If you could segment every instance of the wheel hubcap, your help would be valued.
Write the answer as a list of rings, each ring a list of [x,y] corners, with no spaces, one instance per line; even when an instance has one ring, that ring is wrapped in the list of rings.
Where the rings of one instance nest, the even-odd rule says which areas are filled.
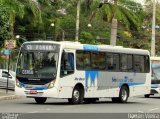
[[[75,101],[78,101],[79,97],[80,93],[79,95],[79,91],[75,90],[73,94]]]
[[[125,100],[127,99],[127,92],[128,91],[124,90],[122,92],[122,99]]]

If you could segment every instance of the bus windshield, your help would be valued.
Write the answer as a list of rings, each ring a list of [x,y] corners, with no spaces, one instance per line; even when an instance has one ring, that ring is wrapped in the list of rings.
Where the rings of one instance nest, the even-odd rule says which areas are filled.
[[[160,64],[152,64],[152,72],[153,80],[160,80]]]
[[[51,77],[55,77],[56,75],[58,59],[58,53],[54,52],[21,52],[19,59],[19,60],[17,68],[17,75],[26,75],[31,76],[36,78],[37,77],[41,78],[46,77],[44,78]]]

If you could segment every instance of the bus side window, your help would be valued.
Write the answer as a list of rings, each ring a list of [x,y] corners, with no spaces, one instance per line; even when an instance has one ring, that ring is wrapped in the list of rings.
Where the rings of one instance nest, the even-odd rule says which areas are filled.
[[[130,54],[121,54],[120,59],[120,70],[123,72],[133,72],[134,71],[133,66],[133,56]]]
[[[144,73],[145,72],[144,68],[145,66],[144,61],[145,63],[144,58],[144,56],[142,55],[134,55],[134,71],[138,73]]]
[[[74,72],[74,54],[72,53],[64,53],[62,54],[61,65],[61,76],[63,76],[71,74]]]
[[[144,65],[145,67],[145,72],[148,73],[150,72],[150,63],[149,56],[144,56],[145,60],[144,64],[145,63]]]
[[[109,71],[119,71],[119,54],[111,53],[107,53],[106,56],[106,70]]]

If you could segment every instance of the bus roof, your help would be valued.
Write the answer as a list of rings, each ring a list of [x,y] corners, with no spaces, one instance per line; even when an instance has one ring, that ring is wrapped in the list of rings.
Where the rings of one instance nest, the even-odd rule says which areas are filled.
[[[143,54],[141,55],[145,54],[149,55],[150,54],[148,50],[139,49],[129,48],[124,48],[123,46],[119,46],[105,45],[95,45],[85,44],[81,44],[80,42],[64,41],[57,42],[55,41],[28,41],[30,42],[26,42],[23,44],[38,43],[52,43],[61,45],[63,48],[70,49],[84,50],[91,51],[103,51],[114,52],[118,53],[119,52],[127,53],[136,54]]]

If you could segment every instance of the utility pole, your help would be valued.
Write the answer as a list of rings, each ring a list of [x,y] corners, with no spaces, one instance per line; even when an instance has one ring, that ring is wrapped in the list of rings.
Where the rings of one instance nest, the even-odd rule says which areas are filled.
[[[78,42],[79,38],[79,25],[80,11],[80,2],[81,4],[80,0],[77,0],[77,11],[76,24],[76,32],[75,41]]]
[[[117,4],[117,0],[114,0],[114,11],[112,19],[111,28],[111,34],[110,41],[110,45],[116,46],[117,34],[117,29],[118,23],[116,18],[115,20],[116,10]]]
[[[8,58],[8,67],[7,71],[8,69],[7,82],[6,93],[8,93],[8,90],[9,86],[8,88],[9,82],[9,74],[10,62],[10,52],[11,52],[9,48],[9,55],[7,56]]]
[[[153,12],[152,25],[152,33],[151,46],[151,56],[155,56],[155,24],[156,10],[156,0],[153,0]]]

